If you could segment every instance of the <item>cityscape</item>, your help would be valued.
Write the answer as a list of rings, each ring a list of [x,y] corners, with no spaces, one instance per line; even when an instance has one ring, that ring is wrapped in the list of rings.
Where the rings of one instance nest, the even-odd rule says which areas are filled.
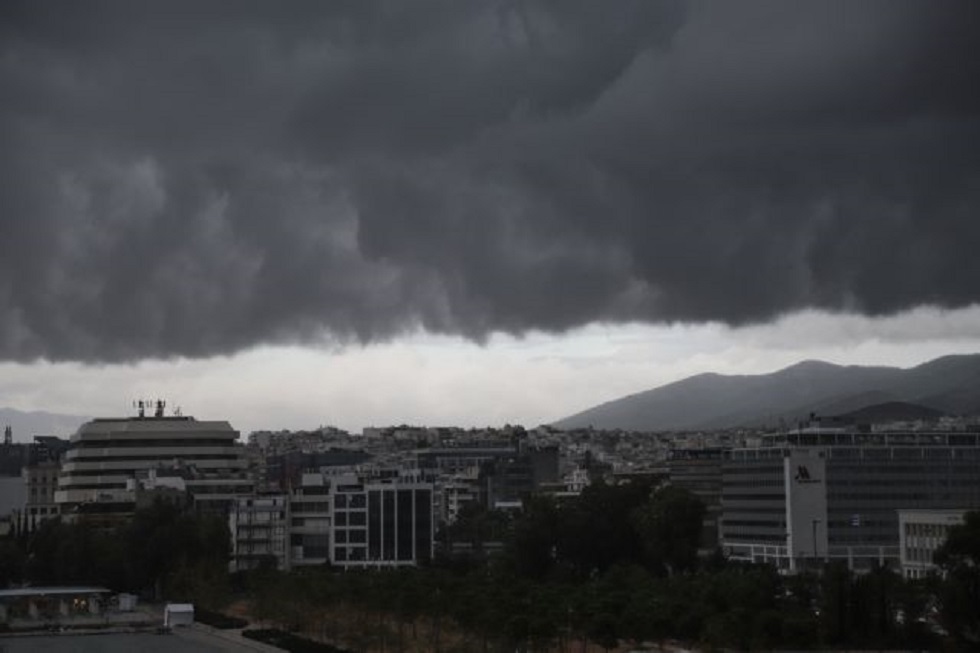
[[[915,624],[907,624],[898,594],[884,599],[892,611],[878,642],[906,636],[923,645],[954,636],[945,628],[954,624],[935,587],[949,568],[943,552],[952,531],[965,528],[968,513],[980,507],[980,416],[952,417],[911,404],[889,403],[847,416],[806,415],[792,425],[689,432],[647,432],[547,426],[474,429],[415,426],[368,427],[355,434],[330,426],[307,431],[255,431],[244,437],[225,420],[201,421],[168,408],[165,400],[137,400],[132,415],[92,419],[68,437],[36,434],[30,443],[15,442],[9,426],[0,453],[5,514],[0,515],[0,535],[7,543],[6,590],[0,590],[0,622],[17,633],[56,623],[76,628],[148,627],[137,603],[197,606],[201,621],[240,628],[247,618],[278,622],[283,632],[296,631],[332,650],[372,650],[394,645],[395,635],[380,626],[370,635],[336,627],[332,636],[300,620],[291,625],[262,601],[268,573],[329,583],[338,578],[414,573],[438,575],[451,570],[530,564],[531,576],[574,572],[547,569],[565,557],[582,564],[559,538],[544,563],[521,561],[520,538],[537,511],[553,509],[554,527],[607,492],[644,536],[669,538],[676,549],[648,569],[656,576],[701,575],[712,565],[783,579],[827,578],[832,569],[854,580],[884,573],[923,592]],[[43,555],[43,541],[63,527],[70,541],[81,533],[124,533],[156,511],[156,519],[203,518],[215,531],[217,565],[206,572],[225,591],[177,580],[174,568],[134,586],[132,578],[95,569],[71,571],[54,586],[17,583],[42,579],[66,561],[52,559],[40,573],[28,563],[19,570],[10,553],[20,547],[25,560]],[[553,631],[482,634],[484,644],[565,648],[577,633],[555,625]],[[616,648],[621,638],[640,643],[626,625],[599,623],[577,634],[581,643]],[[658,638],[693,646],[712,641],[667,624]],[[816,636],[831,644],[819,615],[828,598],[813,596],[806,603]],[[687,521],[686,533],[672,523],[639,526],[659,496],[668,520]],[[447,643],[462,637],[463,648],[474,645],[465,623],[445,624]],[[616,564],[601,557],[590,559],[591,573],[615,573]],[[442,635],[429,633],[411,646],[440,647]],[[746,641],[790,646],[799,643],[774,633],[768,640]],[[398,647],[405,647],[404,623],[399,622]],[[613,537],[620,523],[598,537]],[[74,550],[60,555],[94,555]]]

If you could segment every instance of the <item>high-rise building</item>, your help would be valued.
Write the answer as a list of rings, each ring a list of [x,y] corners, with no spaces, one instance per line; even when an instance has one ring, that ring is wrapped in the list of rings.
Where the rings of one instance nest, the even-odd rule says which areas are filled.
[[[907,431],[858,432],[845,428],[802,428],[797,431],[763,438],[762,446],[730,450],[722,462],[722,517],[720,541],[724,551],[732,558],[757,562],[768,562],[790,571],[837,559],[860,571],[878,565],[899,565],[899,511],[930,509],[974,509],[980,506],[980,433]]]

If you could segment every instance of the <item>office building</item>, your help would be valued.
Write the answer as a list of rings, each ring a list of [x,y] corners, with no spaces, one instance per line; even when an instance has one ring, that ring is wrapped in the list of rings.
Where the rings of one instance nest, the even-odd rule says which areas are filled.
[[[331,562],[341,567],[414,565],[432,558],[434,548],[435,518],[433,485],[418,478],[400,477],[381,480],[361,480],[353,476],[336,478],[331,488]]]
[[[789,572],[833,560],[845,561],[852,569],[865,570],[877,565],[899,566],[899,510],[968,509],[980,506],[980,434],[967,432],[857,432],[848,428],[805,428],[763,438],[760,446],[727,451],[722,462],[722,498],[721,547],[731,559],[771,563]]]
[[[197,508],[227,514],[236,496],[251,494],[254,488],[242,446],[236,442],[239,435],[226,421],[198,421],[191,417],[163,415],[162,401],[154,415],[123,418],[96,419],[81,426],[70,440],[70,447],[63,457],[55,500],[62,514],[70,518],[79,514],[131,512],[135,499],[131,482],[141,473],[154,469],[168,469],[182,476]]]

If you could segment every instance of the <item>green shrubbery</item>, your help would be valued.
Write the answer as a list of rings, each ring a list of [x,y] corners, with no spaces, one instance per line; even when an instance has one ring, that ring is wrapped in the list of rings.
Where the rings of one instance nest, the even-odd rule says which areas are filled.
[[[196,621],[218,629],[242,629],[249,625],[248,620],[196,607],[194,617]]]

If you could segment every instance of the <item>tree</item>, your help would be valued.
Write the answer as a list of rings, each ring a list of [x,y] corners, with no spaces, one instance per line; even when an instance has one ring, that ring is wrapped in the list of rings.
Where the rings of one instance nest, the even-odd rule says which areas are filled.
[[[554,500],[549,497],[531,497],[526,501],[523,514],[516,520],[507,551],[508,557],[516,573],[521,576],[532,578],[544,578],[553,570],[557,553],[557,534],[560,521],[558,508]]]
[[[6,587],[21,582],[25,571],[26,557],[22,548],[14,538],[7,538],[0,541],[0,588]]]
[[[939,597],[941,616],[943,624],[952,637],[964,648],[975,648],[980,646],[980,613],[975,606],[980,605],[980,512],[967,512],[963,523],[950,529],[946,541],[936,552],[934,560],[942,569],[945,577],[940,586]]]
[[[852,574],[845,564],[840,561],[826,565],[821,581],[821,592],[820,611],[825,643],[834,646],[845,644],[850,641],[852,634],[852,617],[851,608],[853,600]]]
[[[642,538],[648,568],[654,573],[661,576],[692,571],[697,568],[697,555],[701,539],[702,523],[705,510],[704,504],[690,492],[675,486],[665,486],[655,491],[646,504],[634,512],[633,519],[636,529]]]
[[[637,482],[612,485],[599,481],[585,488],[578,499],[561,505],[557,550],[560,561],[579,578],[588,578],[605,572],[615,566],[637,564],[642,560],[643,544],[632,518],[633,513],[650,499],[651,487],[649,483]]]

